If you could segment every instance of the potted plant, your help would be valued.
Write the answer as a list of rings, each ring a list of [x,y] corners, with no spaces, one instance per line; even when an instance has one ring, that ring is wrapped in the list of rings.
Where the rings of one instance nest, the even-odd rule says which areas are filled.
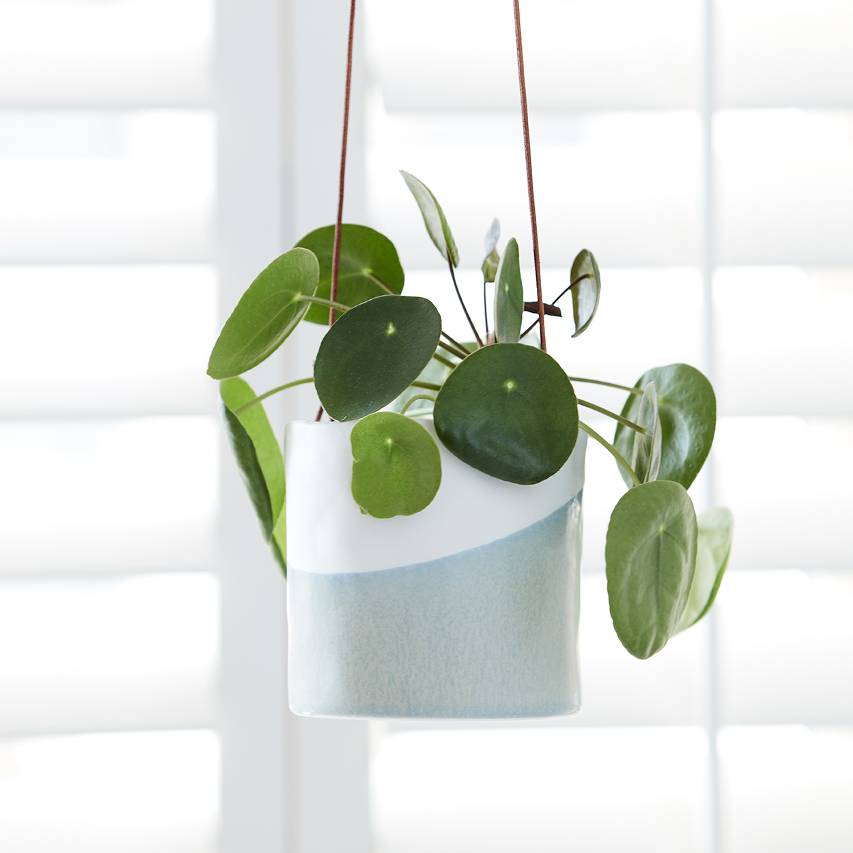
[[[628,488],[610,518],[605,547],[608,596],[615,631],[629,653],[646,659],[704,616],[713,603],[728,561],[733,520],[726,509],[697,517],[687,492],[710,452],[716,421],[715,395],[709,381],[694,367],[677,363],[648,370],[632,385],[568,375],[544,348],[545,315],[562,316],[561,299],[569,295],[575,337],[587,331],[597,311],[601,286],[598,263],[587,249],[577,254],[564,290],[548,302],[541,298],[525,303],[517,242],[511,238],[500,251],[497,221],[487,235],[482,267],[484,303],[493,284],[493,312],[477,327],[455,281],[459,255],[446,216],[432,192],[417,177],[403,173],[432,241],[444,260],[472,334],[467,342],[451,338],[431,300],[403,294],[404,274],[391,240],[367,226],[350,224],[314,230],[260,273],[234,308],[211,353],[208,373],[219,381],[231,443],[264,532],[288,580],[290,704],[297,713],[343,716],[513,717],[569,713],[579,707],[576,647],[584,458],[587,437],[611,454]],[[330,324],[317,353],[313,375],[257,395],[239,376],[272,355],[301,321]],[[283,449],[264,412],[263,399],[297,384],[313,382],[328,420],[289,424]],[[626,396],[620,414],[578,396],[577,388],[619,388]],[[612,418],[616,426],[610,442],[581,419],[588,409]],[[524,329],[525,312],[539,316]]]

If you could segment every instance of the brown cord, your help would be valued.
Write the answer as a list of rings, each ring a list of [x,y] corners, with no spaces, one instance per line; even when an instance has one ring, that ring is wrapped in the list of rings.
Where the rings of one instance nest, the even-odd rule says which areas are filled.
[[[342,224],[345,190],[345,185],[352,75],[354,35],[356,10],[356,0],[351,0],[348,31],[344,101],[338,191],[337,211],[334,231],[330,287],[330,302],[337,302]],[[333,305],[329,307],[329,326],[333,325],[337,317],[337,312]],[[323,415],[323,407],[321,405],[314,420],[319,422]]]
[[[531,225],[540,333],[540,345],[542,350],[546,352],[545,323],[545,314],[542,290],[539,244],[534,192],[528,110],[523,53],[519,0],[513,0],[520,98],[529,205]]]

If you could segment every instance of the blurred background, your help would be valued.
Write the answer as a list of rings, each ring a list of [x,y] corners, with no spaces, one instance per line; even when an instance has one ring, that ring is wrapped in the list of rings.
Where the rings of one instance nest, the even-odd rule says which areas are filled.
[[[584,710],[574,718],[532,724],[376,723],[299,720],[286,711],[285,591],[228,454],[205,361],[219,325],[256,272],[304,233],[334,220],[347,10],[346,0],[0,0],[0,681],[0,849],[6,853],[443,853],[622,853],[848,853],[853,847],[853,500],[853,4],[836,0],[523,0],[522,7],[546,296],[564,288],[575,252],[588,246],[601,262],[604,291],[596,322],[580,340],[553,321],[548,344],[570,372],[630,383],[648,366],[686,360],[707,371],[716,384],[721,414],[711,465],[693,490],[699,505],[728,504],[736,516],[735,548],[714,615],[646,663],[623,651],[609,624],[603,570],[604,529],[622,482],[609,458],[589,448],[581,628]],[[478,306],[482,238],[494,215],[530,255],[510,2],[490,0],[360,0],[346,215],[387,233],[401,252],[409,292],[429,295],[458,322],[449,283],[397,168],[418,174],[441,200],[462,252],[461,285]],[[321,330],[304,329],[250,379],[258,390],[307,373]],[[314,392],[300,388],[273,405],[276,419],[314,416]]]

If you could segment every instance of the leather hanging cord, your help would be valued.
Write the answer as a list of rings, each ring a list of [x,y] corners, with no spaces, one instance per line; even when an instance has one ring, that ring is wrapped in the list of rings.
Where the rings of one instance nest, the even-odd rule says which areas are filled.
[[[344,199],[349,122],[353,57],[353,50],[356,8],[356,0],[351,0],[350,7],[347,48],[345,87],[338,190],[338,200],[334,236],[331,271],[331,277],[330,298],[332,302],[337,301],[342,223]],[[334,307],[330,306],[329,313],[329,326],[335,323],[337,313]]]
[[[545,321],[545,314],[542,290],[538,230],[535,205],[527,97],[524,64],[519,0],[513,0],[517,57],[521,112],[529,205],[531,226],[539,321],[540,345],[542,350],[546,352]]]
[[[348,30],[344,101],[338,188],[338,198],[333,243],[330,284],[330,302],[337,301],[338,289],[342,223],[344,202],[351,90],[356,4],[356,0],[351,0]],[[329,307],[329,326],[333,325],[337,317],[337,312],[333,305]],[[318,422],[322,419],[324,411],[321,405],[314,420]]]

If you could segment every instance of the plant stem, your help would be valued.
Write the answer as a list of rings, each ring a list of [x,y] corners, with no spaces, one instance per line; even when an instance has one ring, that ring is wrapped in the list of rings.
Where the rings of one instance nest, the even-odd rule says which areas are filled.
[[[582,281],[591,277],[587,272],[570,283],[558,296],[549,302],[549,305],[553,306],[568,292],[577,284]],[[520,339],[524,337],[536,327],[540,321],[536,320],[520,335]]]
[[[483,306],[484,314],[485,336],[488,341],[489,335],[488,308],[487,305],[487,282],[484,275],[483,286]]]
[[[238,415],[248,409],[259,403],[265,399],[275,394],[293,387],[314,382],[314,376],[295,380],[273,388],[256,397],[235,410],[233,414]]]
[[[452,261],[448,260],[448,266],[454,287],[461,306],[467,321],[472,331],[479,346],[483,347],[483,342],[469,313],[458,286]]]
[[[417,380],[410,383],[411,388],[412,387],[435,391],[440,391],[442,386],[438,384],[429,382],[421,381]]]
[[[578,426],[588,435],[609,451],[616,461],[629,475],[632,481],[635,486],[640,485],[640,480],[635,472],[622,455],[613,445],[585,423],[581,421]]]
[[[447,352],[458,358],[463,359],[466,357],[467,353],[457,349],[453,346],[445,343],[439,339],[438,346]]]
[[[445,358],[437,353],[433,353],[432,358],[450,369],[455,369],[456,365],[448,359]]]
[[[644,435],[646,434],[646,430],[642,427],[630,420],[605,408],[591,402],[579,398],[577,401],[579,405],[592,410],[609,417],[615,420],[624,426]]]
[[[449,334],[442,330],[441,335],[447,341],[452,345],[456,347],[467,356],[471,354],[471,350],[470,350],[464,345],[460,343],[450,336]]]
[[[405,414],[409,408],[415,401],[422,400],[429,400],[433,402],[437,399],[433,396],[428,394],[417,394],[409,398],[401,409],[400,414]]]
[[[600,385],[625,391],[635,395],[640,395],[643,393],[640,389],[622,385],[617,383],[585,377],[569,376],[568,378],[573,382],[586,383]]]
[[[322,305],[343,313],[349,310],[349,306],[344,305],[334,300],[330,300],[315,296],[303,295],[299,297],[299,301],[308,302],[312,304]]]

